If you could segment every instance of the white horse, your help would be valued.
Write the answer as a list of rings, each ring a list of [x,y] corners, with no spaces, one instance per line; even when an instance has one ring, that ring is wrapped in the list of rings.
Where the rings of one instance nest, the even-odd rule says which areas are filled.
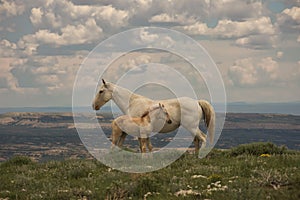
[[[150,135],[154,128],[154,124],[160,123],[161,120],[162,127],[166,121],[170,125],[172,122],[167,111],[164,106],[164,105],[159,103],[155,105],[148,110],[140,117],[132,117],[128,115],[123,115],[117,118],[112,121],[112,149],[116,144],[121,148],[122,144],[118,142],[122,134],[129,134],[138,137],[140,145],[140,149],[142,153],[146,153],[146,147],[147,139]],[[150,153],[152,150],[152,144],[147,144]]]
[[[195,100],[187,97],[183,97],[175,99],[162,100],[156,101],[140,95],[133,93],[126,89],[111,83],[105,82],[102,78],[102,83],[103,83],[94,98],[92,106],[94,110],[98,110],[106,103],[111,100],[113,100],[123,113],[132,117],[141,117],[150,107],[159,102],[163,103],[168,111],[168,112],[172,121],[171,125],[166,122],[162,128],[154,124],[154,128],[155,132],[163,133],[167,133],[175,130],[181,125],[190,132],[194,136],[195,152],[197,155],[199,152],[199,145],[201,139],[202,143],[201,149],[206,146],[206,136],[199,128],[200,121],[203,117],[207,128],[208,134],[210,140],[210,144],[212,144],[214,139],[215,127],[215,112],[213,108],[210,103],[204,100]],[[122,144],[127,134],[122,134],[120,141],[120,144]],[[147,142],[150,144],[150,141]]]

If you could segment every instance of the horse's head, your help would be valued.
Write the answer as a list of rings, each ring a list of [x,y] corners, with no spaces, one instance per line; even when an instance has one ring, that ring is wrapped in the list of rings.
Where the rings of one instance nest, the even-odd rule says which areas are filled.
[[[92,106],[94,110],[98,110],[106,103],[112,98],[112,92],[113,90],[108,82],[107,84],[102,78],[102,83],[103,83],[100,87],[93,101],[93,105]]]
[[[155,112],[154,115],[155,113],[155,118],[159,119],[163,119],[164,120],[169,124],[173,123],[172,122],[172,120],[170,118],[169,114],[166,109],[164,105],[160,103],[159,102],[158,106],[157,106],[151,109]]]

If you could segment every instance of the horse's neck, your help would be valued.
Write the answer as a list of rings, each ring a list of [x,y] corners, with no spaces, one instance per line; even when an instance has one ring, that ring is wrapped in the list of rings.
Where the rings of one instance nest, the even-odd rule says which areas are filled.
[[[158,111],[156,110],[154,111],[152,111],[147,115],[149,119],[149,121],[151,124],[154,123],[154,122],[157,117],[158,112],[157,114]]]
[[[142,121],[146,121],[150,124],[151,123],[151,119],[149,114],[146,115],[141,118]]]
[[[135,98],[139,98],[140,96],[135,94],[128,90],[124,88],[120,87],[116,85],[111,84],[112,89],[113,91],[112,95],[112,99],[121,110],[123,113],[128,114],[128,111],[130,100]]]

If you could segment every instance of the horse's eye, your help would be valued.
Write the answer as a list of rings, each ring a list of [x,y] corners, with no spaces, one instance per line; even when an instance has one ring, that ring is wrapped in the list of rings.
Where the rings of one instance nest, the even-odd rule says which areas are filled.
[[[103,93],[103,90],[101,90],[100,89],[99,94]]]

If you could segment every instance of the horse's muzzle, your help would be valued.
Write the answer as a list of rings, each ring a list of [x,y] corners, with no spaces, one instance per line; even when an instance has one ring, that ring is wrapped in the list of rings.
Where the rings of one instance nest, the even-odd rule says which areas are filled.
[[[97,104],[96,107],[93,103],[92,108],[95,110],[99,110],[100,108]]]

